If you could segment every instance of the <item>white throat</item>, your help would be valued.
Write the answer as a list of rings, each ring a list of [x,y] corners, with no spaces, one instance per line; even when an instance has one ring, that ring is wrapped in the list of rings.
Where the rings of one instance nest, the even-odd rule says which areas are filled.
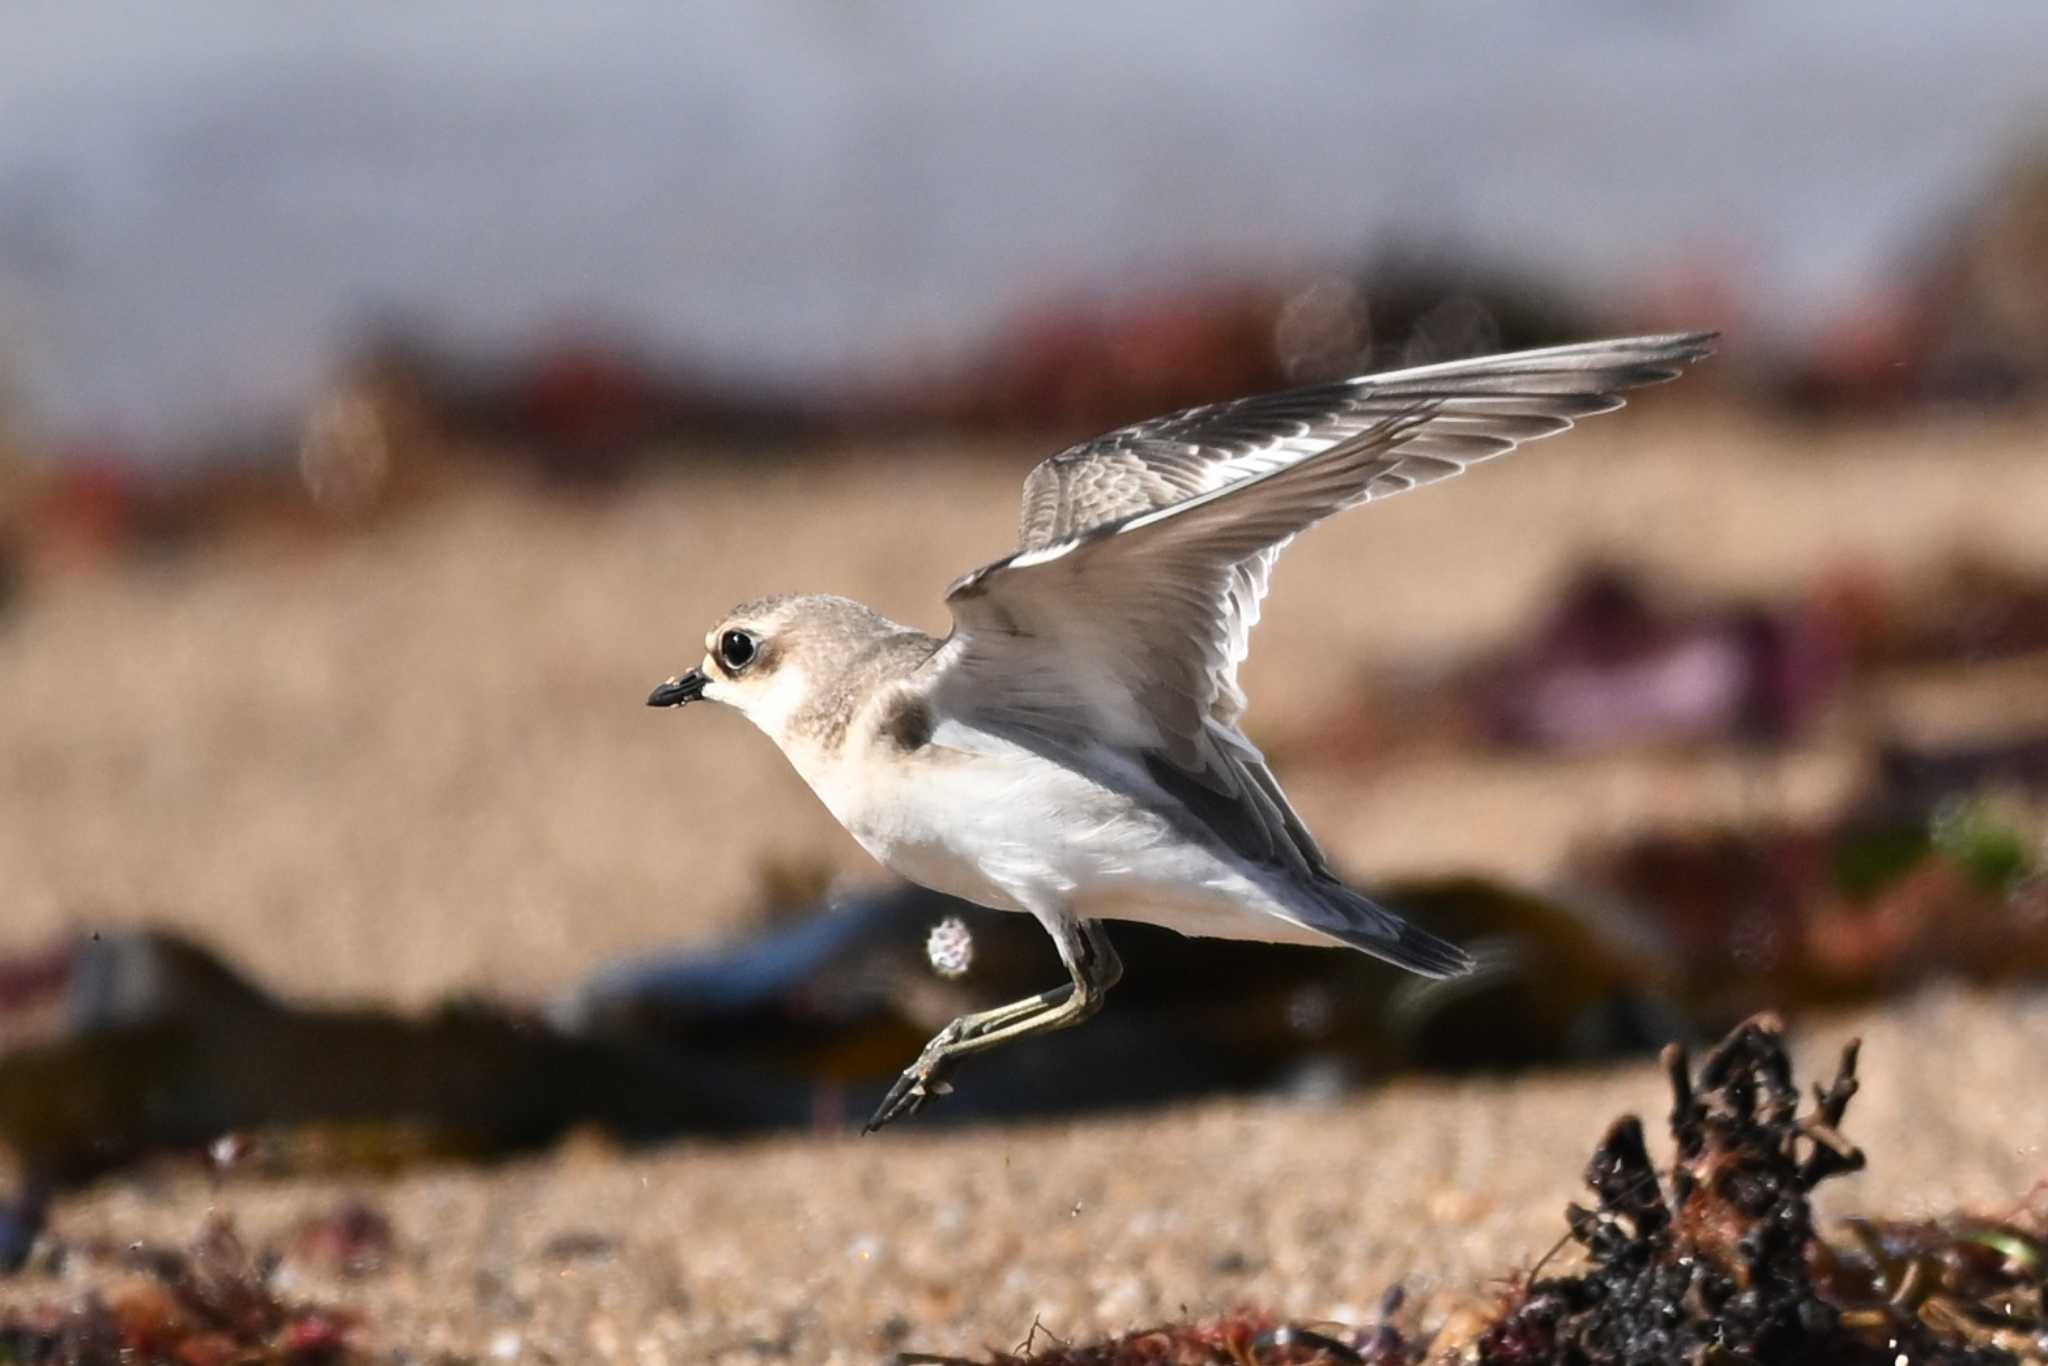
[[[809,679],[804,670],[792,660],[777,669],[763,685],[745,688],[731,683],[717,683],[706,688],[705,697],[733,706],[766,735],[784,749],[792,735],[793,721],[810,697]]]

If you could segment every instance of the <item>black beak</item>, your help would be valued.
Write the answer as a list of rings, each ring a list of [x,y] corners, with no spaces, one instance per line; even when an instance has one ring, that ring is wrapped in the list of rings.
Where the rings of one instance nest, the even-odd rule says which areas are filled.
[[[653,690],[648,699],[648,705],[652,707],[679,707],[701,698],[710,679],[700,670],[693,669],[679,677],[672,677]]]

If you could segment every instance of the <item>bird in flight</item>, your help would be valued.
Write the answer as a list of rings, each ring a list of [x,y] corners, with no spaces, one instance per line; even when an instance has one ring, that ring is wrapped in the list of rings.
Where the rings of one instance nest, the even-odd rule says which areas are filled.
[[[654,689],[649,706],[680,706],[703,698],[735,707],[773,740],[831,812],[872,856],[907,879],[983,906],[1033,914],[1051,935],[1072,980],[1020,1001],[957,1018],[938,1033],[885,1096],[867,1131],[920,1110],[966,1057],[1017,1039],[1080,1023],[1098,1010],[1123,971],[1099,918],[1144,919],[1190,935],[1352,947],[1429,978],[1465,973],[1473,959],[1342,883],[1239,723],[1247,701],[1236,680],[1276,557],[1296,535],[1334,513],[1430,483],[1622,404],[1621,391],[1670,379],[1710,351],[1712,332],[1595,341],[1369,375],[1199,407],[1127,426],[1050,456],[1024,482],[1018,550],[957,579],[946,593],[954,628],[942,641],[835,595],[775,596],[738,605],[708,633],[702,663]]]

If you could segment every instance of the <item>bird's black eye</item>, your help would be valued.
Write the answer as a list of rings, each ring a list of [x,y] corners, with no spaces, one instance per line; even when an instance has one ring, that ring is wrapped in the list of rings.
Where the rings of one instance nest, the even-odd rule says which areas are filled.
[[[730,671],[736,673],[743,669],[753,661],[756,655],[756,641],[744,631],[730,630],[721,635],[719,646],[719,661]]]

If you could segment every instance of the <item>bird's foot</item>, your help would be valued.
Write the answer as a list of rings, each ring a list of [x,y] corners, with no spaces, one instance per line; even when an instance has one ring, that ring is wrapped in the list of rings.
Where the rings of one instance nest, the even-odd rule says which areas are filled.
[[[958,1037],[959,1025],[957,1021],[943,1030],[928,1043],[915,1062],[899,1076],[863,1129],[863,1133],[871,1133],[898,1119],[917,1113],[934,1097],[950,1093],[952,1089],[947,1077],[958,1062],[951,1049]]]

